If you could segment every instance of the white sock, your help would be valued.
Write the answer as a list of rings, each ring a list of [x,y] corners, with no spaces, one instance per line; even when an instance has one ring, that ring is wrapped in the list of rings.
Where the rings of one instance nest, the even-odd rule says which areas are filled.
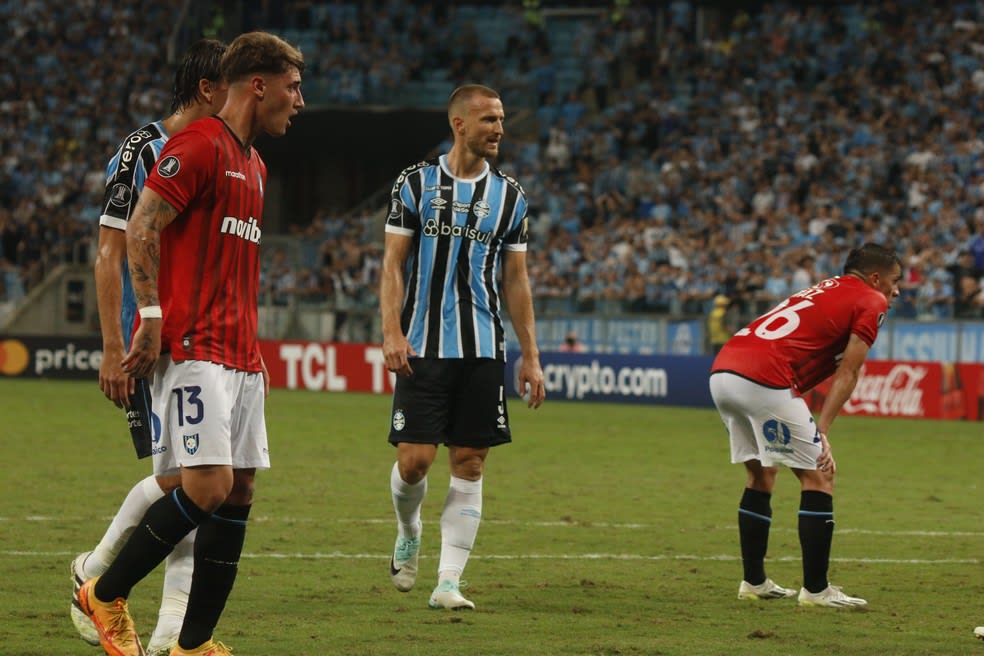
[[[98,576],[105,572],[151,504],[164,496],[155,478],[152,474],[135,484],[127,495],[99,543],[83,563],[83,573],[87,579]]]
[[[197,528],[184,537],[166,558],[162,596],[157,625],[148,645],[157,649],[172,645],[176,640],[181,629],[186,609],[191,586],[194,563],[194,542],[197,532]]]
[[[477,534],[482,512],[482,479],[470,481],[452,476],[448,493],[441,519],[442,543],[438,573],[438,582],[451,581],[457,584],[464,569]]]
[[[419,535],[421,530],[420,509],[427,490],[427,477],[412,485],[405,482],[400,475],[398,463],[394,463],[391,473],[391,492],[398,525],[399,537],[413,537]]]

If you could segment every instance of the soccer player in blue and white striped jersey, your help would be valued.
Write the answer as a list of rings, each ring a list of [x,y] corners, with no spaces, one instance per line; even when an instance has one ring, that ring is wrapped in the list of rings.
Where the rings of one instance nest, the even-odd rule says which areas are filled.
[[[527,406],[539,408],[545,397],[526,262],[528,230],[527,201],[521,185],[488,162],[498,155],[505,113],[497,92],[479,84],[457,88],[449,100],[448,115],[455,142],[447,155],[410,166],[402,172],[394,185],[386,223],[381,292],[383,348],[387,369],[398,374],[393,403],[389,440],[399,451],[389,480],[399,529],[390,569],[393,583],[401,591],[410,591],[416,579],[421,533],[420,508],[427,489],[427,475],[440,443],[448,446],[452,478],[441,521],[442,542],[437,585],[428,601],[431,608],[475,608],[460,592],[460,578],[476,536],[481,516],[483,463],[491,447],[511,441],[504,385],[506,347],[500,305],[506,302],[523,359],[517,365],[519,388],[528,390]]]
[[[105,396],[119,407],[128,406],[136,381],[122,370],[121,365],[130,343],[136,312],[136,304],[126,263],[125,230],[150,171],[168,139],[194,121],[217,112],[225,104],[228,88],[222,79],[220,63],[227,46],[219,41],[204,38],[192,45],[184,56],[175,74],[171,115],[144,126],[126,136],[108,164],[95,267],[97,298],[103,344],[103,357],[99,375],[99,385]],[[116,555],[129,533],[145,513],[150,504],[181,483],[178,476],[148,476],[133,486],[98,545],[92,551],[79,554],[72,564],[74,588],[71,617],[81,637],[91,644],[99,644],[98,632],[80,607],[77,596],[78,588],[85,580],[102,574]],[[181,628],[189,593],[193,563],[194,533],[177,546],[166,562],[161,605],[157,624],[148,644],[148,655],[169,654]]]

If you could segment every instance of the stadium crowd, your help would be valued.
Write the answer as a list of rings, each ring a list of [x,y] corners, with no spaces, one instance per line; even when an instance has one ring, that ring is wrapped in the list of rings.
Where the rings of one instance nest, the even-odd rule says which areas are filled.
[[[532,208],[530,271],[540,312],[625,312],[707,314],[722,294],[746,317],[822,277],[837,273],[849,247],[871,240],[895,245],[905,261],[903,295],[893,315],[923,318],[984,318],[984,142],[978,137],[984,117],[984,3],[928,3],[904,0],[836,4],[766,3],[754,14],[731,10],[708,12],[696,31],[696,2],[676,0],[660,11],[634,2],[615,20],[567,16],[564,27],[513,6],[495,10],[498,19],[516,27],[510,39],[476,39],[467,2],[412,7],[406,0],[370,3],[314,2],[277,3],[277,14],[253,14],[255,25],[297,33],[311,62],[304,84],[339,90],[335,102],[372,102],[452,61],[440,74],[451,83],[478,81],[503,89],[508,114],[511,97],[534,100],[535,129],[508,132],[499,166],[524,183]],[[18,299],[52,262],[85,261],[98,218],[104,162],[122,133],[165,112],[167,100],[160,17],[181,2],[100,5],[90,0],[66,7],[48,0],[0,3],[3,57],[19,63],[0,72],[0,270],[1,298]],[[293,236],[293,249],[271,245],[265,281],[269,303],[326,302],[341,307],[375,307],[383,209],[340,217],[321,212]],[[575,60],[565,55],[572,40],[583,47]]]
[[[0,1],[0,58],[8,64],[0,69],[0,299],[15,303],[22,299],[26,290],[38,282],[54,264],[89,262],[96,234],[108,160],[122,136],[139,125],[163,116],[170,102],[169,73],[165,68],[163,48],[181,0],[168,0],[147,5],[134,2],[104,3],[88,0],[65,4],[50,0]]]

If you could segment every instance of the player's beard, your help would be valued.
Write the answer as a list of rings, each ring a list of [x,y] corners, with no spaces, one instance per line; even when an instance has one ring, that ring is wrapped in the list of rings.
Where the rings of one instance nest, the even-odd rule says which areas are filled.
[[[469,144],[469,150],[478,157],[488,160],[493,160],[498,157],[498,145],[501,141],[494,144],[488,141],[487,137],[472,140]]]

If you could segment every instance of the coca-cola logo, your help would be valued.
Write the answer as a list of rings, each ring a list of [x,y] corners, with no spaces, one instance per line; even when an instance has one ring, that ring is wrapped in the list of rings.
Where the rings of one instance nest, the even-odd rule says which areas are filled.
[[[860,369],[859,380],[854,391],[844,406],[844,411],[851,414],[861,413],[913,417],[925,415],[923,403],[923,391],[919,386],[920,381],[928,375],[929,369],[924,366],[905,364],[896,364],[889,371],[882,375],[867,374],[864,366]]]

